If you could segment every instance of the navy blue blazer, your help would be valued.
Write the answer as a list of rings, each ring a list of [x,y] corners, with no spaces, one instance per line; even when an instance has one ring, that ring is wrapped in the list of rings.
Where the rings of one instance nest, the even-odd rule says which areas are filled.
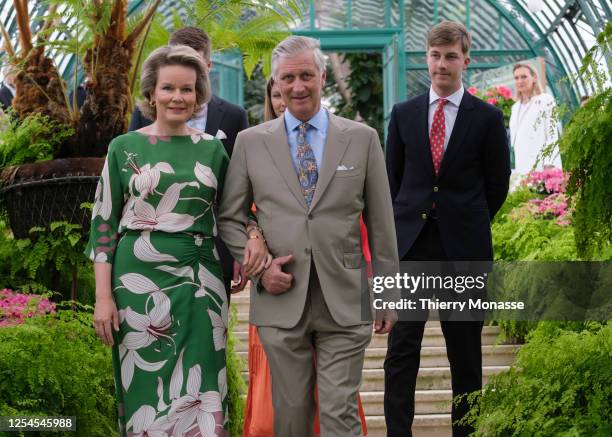
[[[493,256],[490,222],[505,201],[509,187],[510,167],[509,148],[501,111],[466,91],[461,101],[453,130],[441,163],[439,174],[435,177],[429,140],[428,123],[429,91],[412,99],[395,105],[392,111],[388,131],[386,156],[388,174],[393,203],[400,260],[409,251],[423,227],[435,201],[441,243],[449,260],[491,260]]]

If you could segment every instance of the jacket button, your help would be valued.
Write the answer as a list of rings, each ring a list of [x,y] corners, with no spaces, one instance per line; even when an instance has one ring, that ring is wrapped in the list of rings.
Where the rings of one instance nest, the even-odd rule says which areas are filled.
[[[427,213],[422,213],[421,216],[422,219],[425,220],[427,219]]]
[[[439,190],[440,189],[436,186],[434,186],[433,189],[434,192],[438,192]]]
[[[311,213],[309,213],[307,217],[308,217],[309,220],[313,219],[313,214]]]

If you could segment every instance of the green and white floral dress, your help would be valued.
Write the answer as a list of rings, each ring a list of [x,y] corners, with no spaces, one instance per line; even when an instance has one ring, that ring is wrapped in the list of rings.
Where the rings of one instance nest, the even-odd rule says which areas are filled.
[[[96,192],[90,237],[86,252],[93,261],[112,263],[112,292],[119,311],[120,331],[116,333],[113,354],[121,436],[226,436],[228,427],[225,352],[228,321],[228,303],[217,252],[211,237],[216,234],[213,206],[221,192],[229,159],[220,141],[207,134],[188,136],[157,137],[131,132],[114,139],[110,145],[101,178]]]

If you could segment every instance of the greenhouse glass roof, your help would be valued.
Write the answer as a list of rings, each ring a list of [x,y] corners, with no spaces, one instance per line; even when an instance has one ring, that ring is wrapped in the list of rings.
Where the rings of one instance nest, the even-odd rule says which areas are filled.
[[[581,58],[594,43],[596,36],[612,18],[612,2],[608,0],[365,0],[304,0],[303,15],[293,30],[297,33],[306,34],[321,38],[324,50],[357,51],[372,50],[369,41],[377,35],[397,35],[395,42],[396,59],[390,65],[397,70],[391,76],[401,88],[389,100],[397,100],[421,92],[429,83],[425,62],[425,36],[428,29],[440,20],[454,20],[464,22],[473,34],[472,62],[466,78],[468,84],[485,71],[510,65],[518,61],[538,57],[544,61],[547,84],[558,98],[572,104],[577,103],[579,96],[592,92],[590,83],[577,82],[573,83],[563,79],[578,71]],[[15,31],[13,1],[0,0],[0,17],[11,34]],[[44,1],[30,1],[31,16],[45,14]],[[163,1],[159,11],[169,17],[177,6],[177,2]],[[71,68],[71,57],[57,55],[61,71]],[[149,3],[142,0],[131,0],[130,11],[137,11]]]

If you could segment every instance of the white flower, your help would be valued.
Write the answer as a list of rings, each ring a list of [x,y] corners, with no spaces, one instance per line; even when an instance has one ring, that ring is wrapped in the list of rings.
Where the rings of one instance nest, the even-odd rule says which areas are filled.
[[[211,168],[198,162],[197,161],[195,165],[194,172],[196,177],[200,182],[206,186],[216,189],[218,185],[218,183],[215,175]]]
[[[178,260],[173,256],[165,254],[161,254],[152,244],[150,240],[150,231],[143,231],[140,236],[136,241],[134,245],[134,254],[136,258],[144,262],[177,262]]]
[[[118,278],[123,284],[123,286],[131,292],[138,294],[143,294],[150,293],[161,290],[153,281],[141,274],[135,273],[129,273],[123,275]]]
[[[146,198],[150,192],[154,191],[159,183],[161,172],[170,174],[174,174],[174,171],[171,165],[165,162],[160,162],[151,167],[150,163],[140,167],[133,165],[131,166],[134,173],[131,177],[129,183],[130,192],[133,193],[134,187],[138,192],[143,200]]]
[[[127,322],[129,326],[136,330],[126,334],[119,346],[120,351],[122,384],[127,391],[132,381],[134,370],[134,365],[145,371],[157,371],[165,364],[167,360],[160,361],[155,363],[145,361],[136,351],[139,349],[147,347],[155,341],[165,340],[173,343],[172,337],[166,333],[171,326],[170,305],[170,300],[163,292],[155,292],[151,294],[154,304],[152,310],[143,315],[134,311],[128,306],[119,317]]]
[[[109,219],[112,211],[112,197],[108,164],[108,160],[106,160],[96,189],[93,210],[93,218],[100,215],[104,221]],[[102,198],[99,198],[101,194]]]
[[[145,371],[151,372],[155,372],[163,367],[167,360],[154,363],[148,362],[142,358],[140,356],[135,350],[128,350],[123,344],[119,344],[119,352],[121,361],[121,379],[123,388],[127,391],[130,387],[134,372],[134,368],[135,366]]]
[[[227,395],[228,388],[227,387],[227,374],[226,367],[225,367],[219,371],[218,376],[218,382],[219,390],[222,401],[224,400]]]
[[[222,422],[218,424],[215,416],[221,417],[223,416],[215,413],[222,412],[222,403],[220,393],[215,391],[200,392],[202,376],[200,366],[195,364],[189,371],[187,383],[187,394],[173,401],[168,415],[168,419],[176,424],[172,434],[177,437],[183,436],[186,431],[196,425],[202,437],[217,437],[216,429],[218,425],[222,427]]]
[[[134,200],[134,214],[129,225],[131,229],[154,230],[169,232],[178,232],[186,230],[194,224],[194,217],[187,214],[180,214],[171,212],[175,207],[178,201],[181,189],[185,184],[173,183],[163,195],[156,208],[141,199]]]
[[[223,130],[219,129],[214,137],[220,140],[227,139],[227,136]]]
[[[223,282],[213,274],[203,265],[199,264],[198,274],[198,278],[200,283],[200,288],[195,292],[195,297],[202,297],[208,294],[205,288],[212,290],[219,299],[223,302],[227,302],[227,294]]]
[[[162,292],[154,292],[150,295],[153,300],[154,305],[150,312],[146,309],[146,314],[140,314],[134,311],[129,307],[125,308],[124,316],[125,320],[130,327],[135,330],[126,334],[122,343],[127,349],[135,350],[147,347],[155,341],[164,339],[171,342],[173,341],[171,336],[165,333],[170,329],[172,322],[170,311],[171,304],[169,298]]]
[[[227,341],[228,311],[227,303],[225,301],[221,308],[221,317],[214,311],[210,309],[207,310],[210,318],[213,332],[213,339],[215,350],[217,351],[225,349]]]
[[[126,425],[128,429],[132,428],[132,432],[130,435],[133,437],[169,437],[167,432],[172,427],[173,423],[169,422],[166,416],[162,416],[157,420],[155,420],[156,412],[152,406],[148,405],[142,405],[133,415],[128,421]]]
[[[194,275],[193,268],[189,266],[179,267],[174,267],[165,265],[161,265],[154,268],[163,271],[178,277],[186,277],[193,281],[194,279]]]

